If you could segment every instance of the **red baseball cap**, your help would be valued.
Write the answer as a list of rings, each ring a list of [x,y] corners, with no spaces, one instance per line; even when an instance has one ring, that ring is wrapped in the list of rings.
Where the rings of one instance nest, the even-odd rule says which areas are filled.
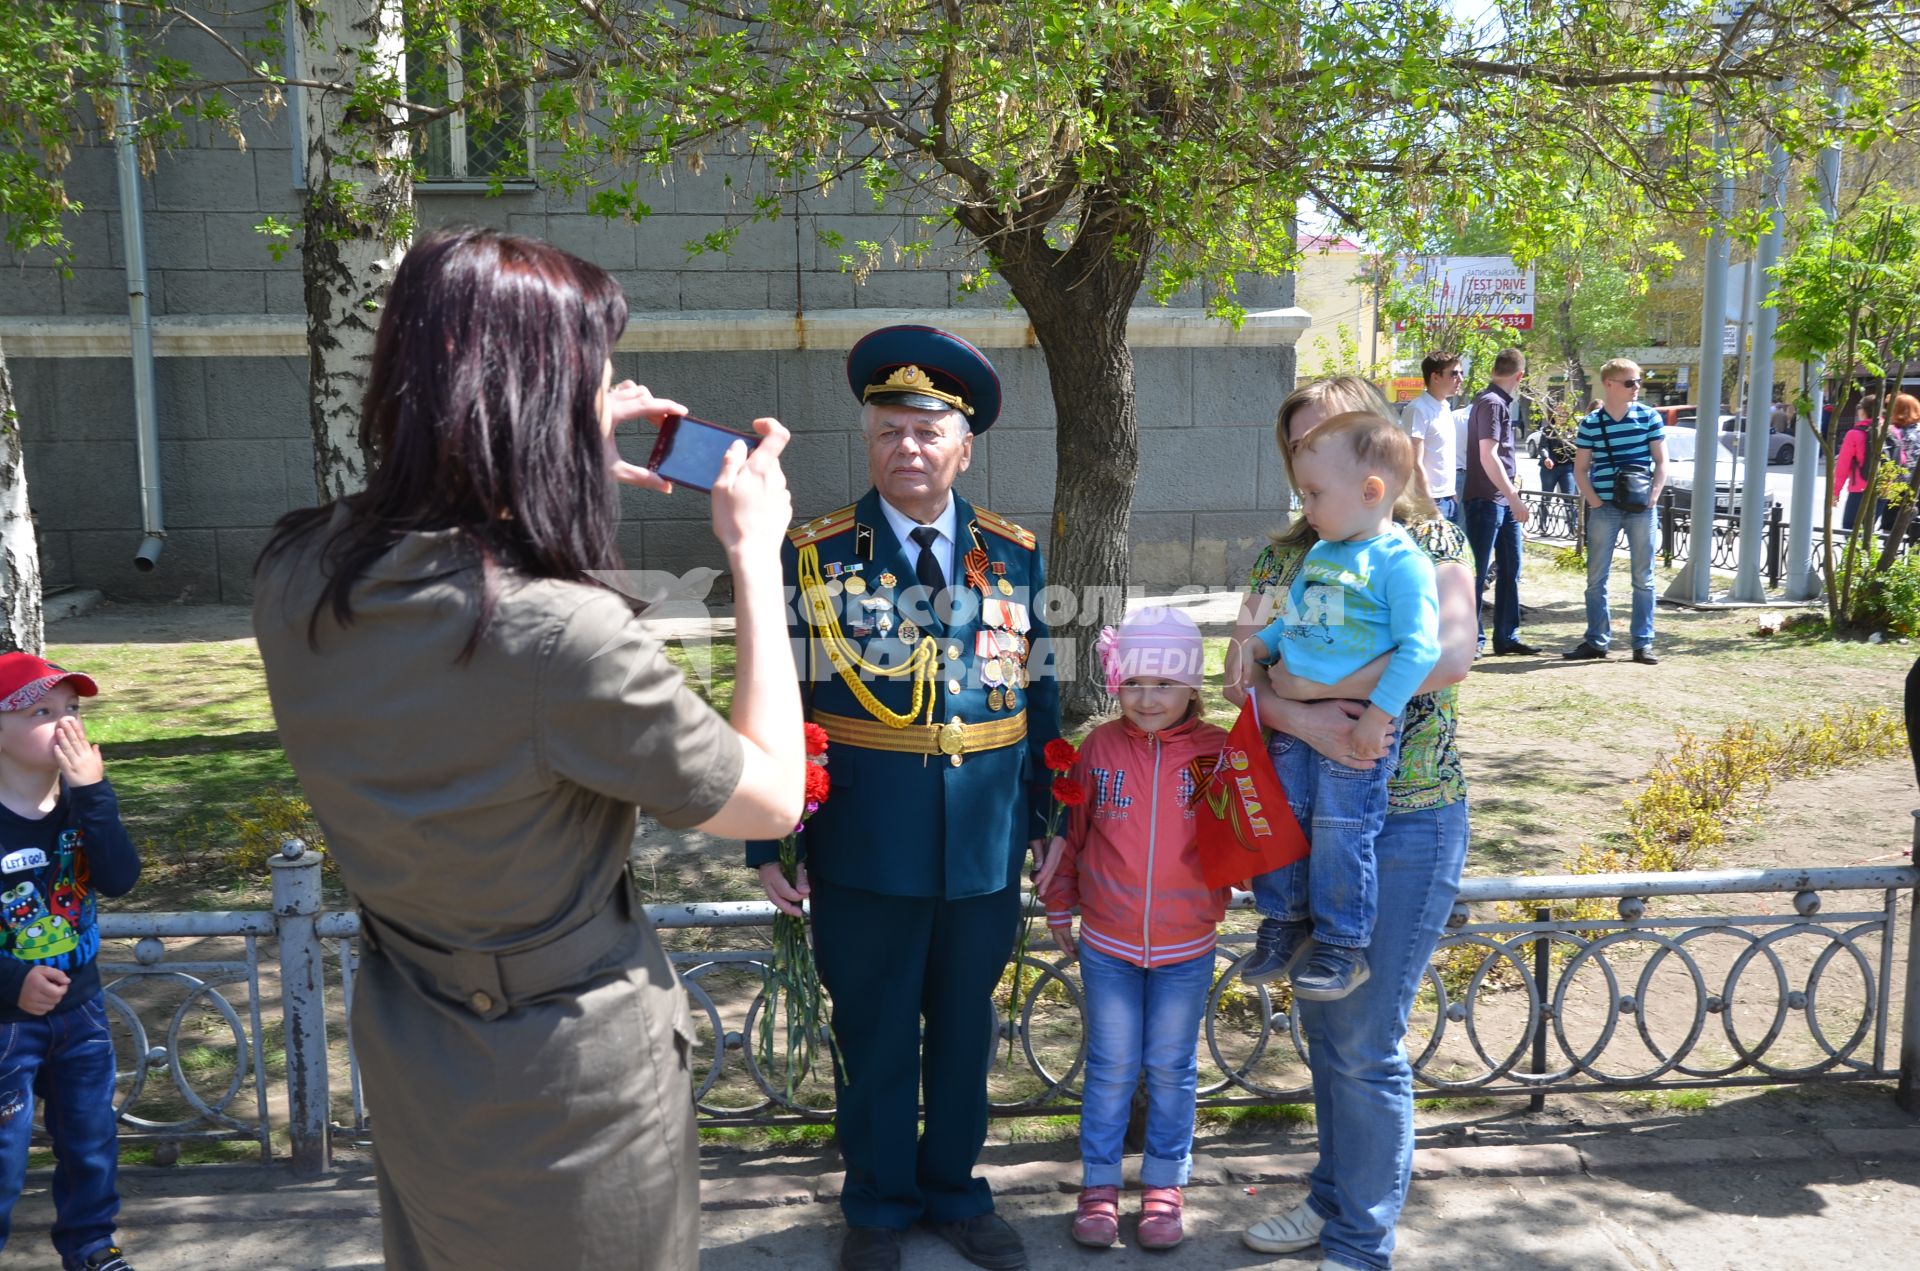
[[[24,709],[39,700],[54,687],[64,681],[70,681],[79,695],[89,697],[98,695],[98,685],[87,675],[62,669],[35,655],[22,652],[0,654],[0,711],[9,712]]]

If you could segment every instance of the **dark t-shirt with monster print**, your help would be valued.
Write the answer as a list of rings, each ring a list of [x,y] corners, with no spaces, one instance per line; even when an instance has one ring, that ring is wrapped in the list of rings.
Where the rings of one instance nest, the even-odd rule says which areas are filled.
[[[87,786],[63,787],[57,807],[43,817],[31,820],[0,804],[0,1024],[34,1018],[17,1007],[21,986],[35,964],[58,968],[70,977],[69,989],[52,1013],[65,1012],[90,1002],[101,990],[95,961],[100,941],[96,918],[95,896],[119,897],[133,888],[140,871],[139,857],[120,819],[111,783],[104,780]]]

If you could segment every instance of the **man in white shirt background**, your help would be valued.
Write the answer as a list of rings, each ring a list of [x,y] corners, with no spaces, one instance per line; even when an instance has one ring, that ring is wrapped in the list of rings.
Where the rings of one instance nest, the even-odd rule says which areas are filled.
[[[1423,470],[1431,493],[1442,516],[1458,524],[1460,520],[1457,473],[1464,466],[1460,444],[1465,424],[1457,425],[1448,399],[1459,389],[1463,376],[1458,355],[1437,351],[1423,357],[1422,368],[1425,390],[1402,408],[1401,422],[1415,444],[1416,461]]]

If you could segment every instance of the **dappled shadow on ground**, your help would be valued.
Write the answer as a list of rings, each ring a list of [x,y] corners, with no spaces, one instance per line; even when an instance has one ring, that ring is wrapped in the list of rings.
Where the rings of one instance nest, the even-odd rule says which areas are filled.
[[[101,748],[104,759],[110,762],[127,759],[172,757],[234,751],[255,751],[278,750],[281,744],[276,732],[269,729],[244,732],[212,734],[197,734],[144,741],[104,743]]]
[[[253,639],[251,610],[244,606],[216,605],[147,605],[106,602],[85,614],[48,624],[47,642],[62,645],[167,644]]]

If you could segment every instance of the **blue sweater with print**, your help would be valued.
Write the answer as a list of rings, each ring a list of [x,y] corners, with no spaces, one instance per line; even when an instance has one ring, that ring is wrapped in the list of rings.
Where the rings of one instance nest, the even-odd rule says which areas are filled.
[[[1318,541],[1312,546],[1293,582],[1284,610],[1259,636],[1271,662],[1280,657],[1291,674],[1323,684],[1334,684],[1386,652],[1392,654],[1369,700],[1389,716],[1398,717],[1440,658],[1437,586],[1433,562],[1400,525],[1391,525],[1383,534],[1356,541]]]
[[[71,979],[67,992],[51,1013],[78,1009],[100,993],[100,976],[95,962],[100,942],[95,897],[117,897],[133,889],[141,870],[138,854],[120,819],[116,796],[108,780],[83,787],[62,786],[58,804],[45,816],[30,819],[0,804],[0,1023],[18,1023],[35,1017],[18,1008],[21,987],[34,964],[63,970]]]

